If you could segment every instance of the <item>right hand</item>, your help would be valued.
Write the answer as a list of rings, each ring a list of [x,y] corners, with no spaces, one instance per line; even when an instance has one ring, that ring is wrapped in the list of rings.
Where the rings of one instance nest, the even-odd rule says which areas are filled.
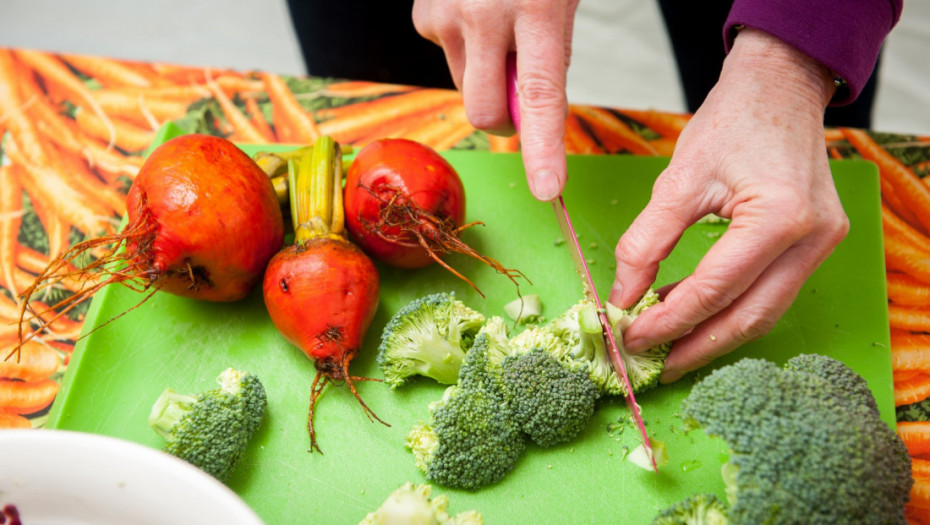
[[[566,181],[566,163],[564,143],[565,123],[568,106],[565,89],[567,68],[570,60],[574,16],[579,0],[414,0],[413,21],[419,34],[443,47],[453,80],[463,96],[466,112],[473,126],[493,134],[510,135],[514,133],[507,107],[505,63],[508,52],[517,51],[517,86],[520,102],[521,128],[521,147],[530,190],[537,199],[547,202],[559,196]]]

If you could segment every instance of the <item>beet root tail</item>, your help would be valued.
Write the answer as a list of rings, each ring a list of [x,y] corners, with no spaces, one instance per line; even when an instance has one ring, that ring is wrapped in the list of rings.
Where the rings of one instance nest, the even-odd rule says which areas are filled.
[[[380,423],[388,427],[392,426],[380,418],[364,401],[354,385],[356,381],[369,381],[382,382],[382,380],[360,376],[353,376],[348,374],[348,364],[353,354],[349,353],[340,361],[329,359],[320,359],[316,365],[317,371],[311,386],[311,391],[307,425],[310,442],[310,453],[317,452],[322,453],[318,443],[313,420],[316,404],[326,385],[336,381],[344,382],[359,403],[369,421]]]

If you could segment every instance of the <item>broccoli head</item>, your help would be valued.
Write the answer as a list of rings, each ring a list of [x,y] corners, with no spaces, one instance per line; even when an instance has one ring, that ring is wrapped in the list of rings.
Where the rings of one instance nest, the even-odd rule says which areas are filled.
[[[465,355],[456,384],[446,389],[442,399],[431,404],[429,421],[417,425],[407,434],[406,443],[414,455],[417,467],[425,473],[428,480],[446,486],[471,490],[495,483],[512,470],[525,448],[525,438],[505,399],[498,370],[490,364],[490,337],[483,333],[477,336],[472,346]]]
[[[726,511],[726,504],[713,494],[707,493],[697,493],[663,510],[654,519],[651,525],[725,525],[729,523]]]
[[[470,347],[475,336],[485,321],[484,315],[468,307],[451,293],[441,292],[418,298],[400,309],[389,321],[383,330],[377,358],[386,382],[393,388],[401,386],[412,376],[419,375],[429,377],[443,384],[455,384],[466,351]]]
[[[509,356],[504,359],[502,366],[502,380],[510,407],[518,424],[531,440],[541,446],[548,447],[570,441],[582,431],[594,412],[596,402],[600,395],[599,390],[583,370],[570,370],[545,350],[537,348],[528,352]]]
[[[219,388],[208,390],[196,395],[181,394],[168,387],[155,402],[148,419],[150,426],[166,440],[165,451],[194,465],[222,481],[226,481],[243,455],[250,441],[261,425],[266,410],[266,391],[257,376],[229,368],[218,376]]]
[[[840,361],[817,354],[802,354],[787,360],[786,369],[811,373],[824,379],[837,387],[854,402],[873,411],[876,415],[880,415],[878,406],[872,393],[865,379],[855,373],[846,365]]]
[[[542,325],[528,327],[510,340],[514,354],[528,353],[536,349],[543,350],[551,355],[570,371],[580,371],[586,374],[599,391],[608,394],[618,394],[623,390],[610,363],[595,303],[585,299],[576,303],[563,313]]]
[[[893,430],[881,420],[872,397],[866,395],[861,378],[844,364],[825,356],[805,355],[792,360],[784,368],[760,359],[744,359],[715,371],[697,383],[683,403],[681,413],[688,428],[703,428],[708,435],[720,437],[730,446],[730,461],[722,468],[730,507],[727,513],[732,523],[796,523],[819,524],[852,523],[905,523],[904,508],[912,484],[910,458],[904,445]]]
[[[448,512],[449,498],[444,495],[432,497],[432,486],[425,484],[414,485],[408,482],[397,489],[388,497],[376,511],[369,513],[358,525],[393,525],[397,524],[414,525],[480,525],[484,522],[482,515],[474,510],[463,512],[452,517]]]

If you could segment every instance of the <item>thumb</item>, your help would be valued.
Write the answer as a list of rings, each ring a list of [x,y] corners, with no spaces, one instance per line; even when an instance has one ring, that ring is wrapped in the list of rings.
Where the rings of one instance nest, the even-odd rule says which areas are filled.
[[[655,281],[660,262],[670,254],[686,229],[703,216],[705,212],[695,204],[700,202],[695,188],[689,183],[687,175],[667,169],[657,179],[649,202],[621,237],[614,252],[617,262],[615,279],[609,297],[611,303],[620,307],[628,307],[638,300]]]

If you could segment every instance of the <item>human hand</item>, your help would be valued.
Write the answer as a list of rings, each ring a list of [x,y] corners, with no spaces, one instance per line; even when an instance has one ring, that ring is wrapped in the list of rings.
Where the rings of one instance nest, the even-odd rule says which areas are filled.
[[[671,162],[656,181],[650,201],[621,238],[616,249],[617,266],[615,283],[608,300],[624,308],[635,302],[655,280],[660,262],[669,254],[685,229],[710,212],[732,220],[726,233],[714,244],[691,275],[664,291],[664,301],[642,313],[624,334],[626,349],[636,353],[661,342],[675,341],[661,379],[667,383],[770,331],[791,304],[805,281],[848,232],[848,221],[833,184],[824,145],[823,112],[835,90],[831,75],[823,66],[772,36],[746,27],[737,36],[717,84],[679,137]]]
[[[517,51],[517,87],[520,103],[521,127],[521,147],[530,190],[537,199],[547,201],[556,198],[561,192],[567,178],[564,139],[567,102],[565,90],[566,74],[570,58],[574,16],[579,0],[416,0],[413,9],[413,22],[419,34],[443,47],[453,80],[463,96],[466,114],[474,127],[496,134],[510,135],[514,133],[507,107],[505,65],[508,52]]]

